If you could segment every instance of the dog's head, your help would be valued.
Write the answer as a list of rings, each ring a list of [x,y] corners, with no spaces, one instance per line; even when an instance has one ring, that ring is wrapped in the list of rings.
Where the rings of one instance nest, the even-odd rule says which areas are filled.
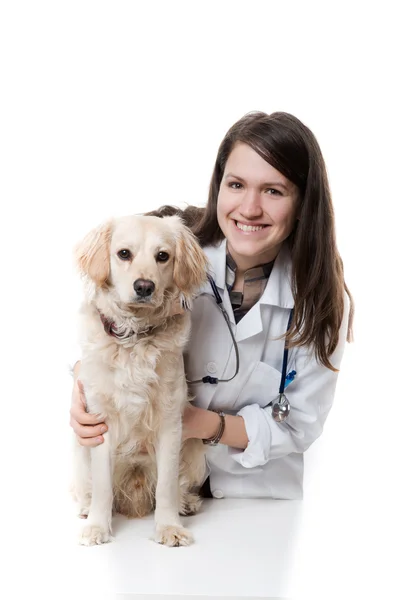
[[[173,216],[161,218],[152,216],[128,216],[108,221],[90,232],[77,247],[75,254],[79,270],[93,282],[98,289],[108,290],[117,302],[127,308],[153,307],[158,308],[165,304],[167,300],[176,297],[176,291],[180,292],[182,301],[189,305],[198,288],[205,282],[208,263],[205,255],[193,234],[182,222],[178,216]]]

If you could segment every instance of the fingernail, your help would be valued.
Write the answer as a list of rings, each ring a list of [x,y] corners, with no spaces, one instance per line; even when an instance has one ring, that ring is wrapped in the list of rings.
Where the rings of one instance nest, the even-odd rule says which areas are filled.
[[[102,426],[100,430],[101,434],[102,433],[106,432],[107,428],[106,426]]]
[[[103,442],[103,438],[100,436],[101,437],[97,437],[96,440],[97,442],[101,443]]]

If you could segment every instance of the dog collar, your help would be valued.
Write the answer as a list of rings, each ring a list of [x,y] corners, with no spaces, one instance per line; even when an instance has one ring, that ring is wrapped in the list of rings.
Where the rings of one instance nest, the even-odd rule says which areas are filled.
[[[126,332],[122,334],[115,331],[115,323],[109,319],[104,316],[100,311],[98,311],[101,320],[105,331],[108,335],[112,336],[118,339],[122,339],[131,337],[131,336],[135,335],[136,332],[134,330],[130,330],[127,334]]]

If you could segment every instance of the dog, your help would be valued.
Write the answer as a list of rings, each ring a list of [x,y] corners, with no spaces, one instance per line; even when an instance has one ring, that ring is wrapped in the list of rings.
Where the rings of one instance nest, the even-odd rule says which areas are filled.
[[[74,448],[73,487],[80,515],[87,518],[79,536],[79,543],[88,546],[112,541],[112,515],[117,512],[130,517],[141,517],[154,511],[156,542],[169,546],[184,546],[194,542],[191,532],[182,526],[180,515],[195,514],[202,504],[198,492],[205,478],[206,468],[204,446],[201,440],[189,439],[182,442],[182,413],[190,399],[184,370],[183,353],[190,335],[190,308],[197,291],[206,280],[208,264],[206,257],[194,236],[177,215],[165,217],[134,215],[109,220],[93,230],[75,247],[75,262],[85,283],[84,300],[80,309],[78,325],[82,356],[79,378],[83,385],[89,412],[101,414],[108,427],[103,443],[93,448],[82,447],[75,438]],[[173,311],[178,302],[187,310]]]

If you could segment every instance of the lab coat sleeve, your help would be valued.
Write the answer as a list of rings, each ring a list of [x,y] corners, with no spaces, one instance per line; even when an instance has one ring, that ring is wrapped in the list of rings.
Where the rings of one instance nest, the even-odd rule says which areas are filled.
[[[310,350],[301,346],[297,351],[295,367],[297,374],[295,379],[287,388],[285,392],[290,402],[291,410],[288,419],[282,423],[277,423],[273,420],[271,406],[263,408],[257,403],[257,399],[252,403],[242,408],[237,414],[243,418],[249,442],[245,450],[229,448],[229,453],[236,462],[247,468],[251,468],[265,464],[270,460],[280,458],[291,453],[303,453],[322,433],[324,424],[332,406],[338,377],[338,373],[331,370],[319,364]],[[346,294],[344,314],[339,334],[339,340],[337,348],[329,360],[335,368],[339,369],[344,351],[347,333],[349,312],[349,302]]]

